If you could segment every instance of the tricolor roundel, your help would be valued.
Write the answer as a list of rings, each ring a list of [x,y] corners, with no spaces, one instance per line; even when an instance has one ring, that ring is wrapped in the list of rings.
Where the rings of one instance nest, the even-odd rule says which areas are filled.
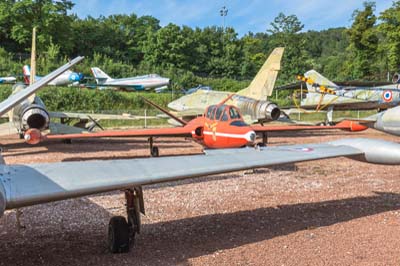
[[[390,90],[385,90],[382,95],[383,100],[386,102],[391,102],[392,100],[392,91]]]

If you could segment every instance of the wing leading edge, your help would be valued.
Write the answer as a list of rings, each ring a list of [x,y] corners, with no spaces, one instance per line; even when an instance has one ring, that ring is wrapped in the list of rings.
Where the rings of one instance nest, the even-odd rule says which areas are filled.
[[[249,149],[214,150],[203,155],[121,160],[49,163],[25,165],[0,165],[0,217],[4,210],[77,197],[109,191],[125,189],[132,187],[196,177],[283,164],[345,156],[354,159],[374,163],[400,165],[400,144],[381,140],[365,139],[344,139],[329,143],[267,147],[259,150]]]
[[[353,156],[362,154],[361,150],[347,146],[336,146],[328,144],[315,144],[311,145],[297,145],[265,148],[261,150],[247,149],[237,149],[211,152],[207,155],[200,155],[121,160],[51,163],[24,165],[2,165],[0,169],[0,179],[6,195],[6,208],[9,209],[77,197],[114,190],[125,189],[130,187],[171,181],[195,177],[274,165],[342,156]]]

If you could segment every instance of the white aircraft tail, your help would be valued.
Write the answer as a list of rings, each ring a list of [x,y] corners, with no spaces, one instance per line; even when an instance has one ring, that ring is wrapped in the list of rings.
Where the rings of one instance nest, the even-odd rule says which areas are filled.
[[[95,67],[92,68],[91,69],[92,73],[96,80],[97,85],[98,84],[102,84],[108,81],[114,80],[103,71],[99,68]]]
[[[304,74],[305,77],[310,79],[314,82],[312,83],[316,83],[322,86],[328,87],[336,87],[337,85],[322,75],[316,71],[314,70],[310,70]],[[310,91],[315,91],[315,89],[312,85],[307,83],[307,89]]]
[[[274,88],[275,83],[278,73],[281,68],[281,60],[283,55],[284,49],[283,47],[278,47],[273,50],[257,74],[248,87],[238,92],[237,94],[259,100],[266,100],[268,96],[271,96]]]

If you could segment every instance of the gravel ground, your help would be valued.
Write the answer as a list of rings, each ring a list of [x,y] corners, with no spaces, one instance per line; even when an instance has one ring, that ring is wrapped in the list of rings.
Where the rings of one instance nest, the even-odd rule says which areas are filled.
[[[400,193],[399,166],[377,166],[340,158],[262,169],[252,172],[239,172],[144,187],[146,211],[143,221],[142,233],[137,236],[134,249],[128,254],[110,254],[107,250],[107,227],[110,216],[124,214],[123,194],[118,192],[36,206],[22,209],[22,222],[27,228],[17,231],[15,211],[8,211],[0,221],[0,265],[400,265]],[[32,147],[25,144],[15,137],[1,138],[4,149],[3,154],[7,163],[49,162],[94,159],[110,159],[148,156],[148,146],[144,139],[123,139],[74,141],[71,145],[52,142]],[[307,143],[324,141],[346,137],[362,137],[381,138],[396,141],[395,137],[369,130],[364,132],[349,135],[341,131],[308,133],[284,134],[270,139],[271,145],[291,143]],[[160,147],[160,155],[201,153],[201,146],[184,139],[159,139],[156,144]]]

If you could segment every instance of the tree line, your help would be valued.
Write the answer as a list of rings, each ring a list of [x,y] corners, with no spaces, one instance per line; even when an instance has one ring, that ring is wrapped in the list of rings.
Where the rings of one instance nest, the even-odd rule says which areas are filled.
[[[155,72],[173,79],[175,88],[195,86],[199,83],[216,86],[216,89],[238,90],[247,85],[257,72],[273,48],[281,45],[286,48],[277,85],[293,82],[296,75],[313,68],[334,80],[384,80],[390,74],[399,71],[400,63],[400,1],[394,1],[391,7],[376,15],[375,3],[370,1],[364,2],[363,7],[354,11],[352,17],[352,25],[348,28],[335,28],[318,31],[303,31],[305,25],[294,15],[287,15],[280,13],[269,25],[265,25],[266,31],[255,33],[250,32],[240,37],[234,28],[213,26],[202,28],[194,28],[172,24],[162,27],[159,20],[151,16],[119,15],[80,18],[71,13],[74,3],[68,0],[53,1],[49,0],[0,0],[0,75],[20,73],[22,63],[28,63],[31,40],[31,32],[33,25],[38,27],[37,47],[38,53],[38,73],[47,73],[76,55],[83,55],[88,58],[75,69],[89,76],[90,66],[98,66],[112,76],[121,77]]]

